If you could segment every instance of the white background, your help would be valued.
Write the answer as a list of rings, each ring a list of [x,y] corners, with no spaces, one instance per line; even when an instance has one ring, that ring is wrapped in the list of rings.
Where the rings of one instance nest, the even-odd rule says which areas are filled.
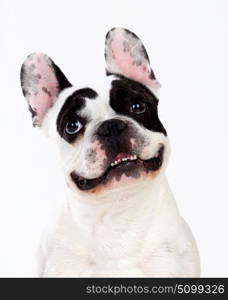
[[[104,62],[103,55],[105,34],[111,27],[125,27],[133,31],[143,40],[151,60],[151,64],[162,86],[160,105],[160,117],[168,132],[171,140],[172,152],[167,172],[169,181],[181,212],[191,227],[198,244],[202,265],[202,276],[217,277],[228,275],[228,253],[227,230],[228,226],[227,137],[228,91],[227,93],[228,63],[227,56],[228,12],[227,1],[194,0],[150,1],[141,0],[71,1],[24,1],[0,0],[0,135],[1,139],[0,174],[0,276],[32,276],[32,263],[39,236],[48,219],[57,200],[63,196],[62,179],[57,165],[55,152],[40,132],[32,127],[30,115],[20,89],[19,76],[20,66],[27,55],[35,51],[45,52],[59,65],[71,82],[75,84],[88,81],[104,72]]]

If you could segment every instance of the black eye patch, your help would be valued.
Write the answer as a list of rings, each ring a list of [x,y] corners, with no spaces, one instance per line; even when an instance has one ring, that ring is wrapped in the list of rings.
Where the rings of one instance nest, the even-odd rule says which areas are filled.
[[[85,126],[87,124],[88,120],[79,116],[78,113],[81,110],[85,107],[85,98],[94,99],[97,97],[97,93],[93,90],[90,88],[84,88],[76,91],[71,95],[67,98],[59,113],[57,120],[57,130],[61,137],[65,139],[67,142],[72,143],[76,140],[76,138],[84,132]],[[67,123],[72,123],[76,122],[79,121],[82,125],[82,127],[80,131],[75,134],[71,135],[67,133],[66,128]]]
[[[157,110],[158,102],[157,98],[145,87],[141,84],[129,79],[120,76],[120,78],[112,81],[112,87],[110,91],[110,105],[115,112],[132,118],[149,130],[162,133],[165,135],[167,135],[166,131],[159,119]],[[140,107],[144,106],[145,110],[141,110],[141,113],[134,113],[132,107],[136,106]]]

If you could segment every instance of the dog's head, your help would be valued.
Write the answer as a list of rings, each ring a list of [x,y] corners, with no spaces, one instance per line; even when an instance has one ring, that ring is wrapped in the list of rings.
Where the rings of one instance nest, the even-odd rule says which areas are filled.
[[[63,73],[48,56],[39,53],[30,55],[23,64],[21,74],[21,82],[24,95],[31,111],[34,125],[42,128],[49,136],[55,140],[59,148],[66,180],[71,189],[86,194],[100,194],[123,188],[131,189],[141,183],[156,178],[164,169],[168,155],[168,141],[166,131],[159,119],[157,110],[158,102],[158,91],[160,86],[150,66],[148,55],[140,39],[133,33],[125,29],[112,29],[107,34],[105,44],[106,74],[103,89],[86,86],[81,88],[72,86]]]

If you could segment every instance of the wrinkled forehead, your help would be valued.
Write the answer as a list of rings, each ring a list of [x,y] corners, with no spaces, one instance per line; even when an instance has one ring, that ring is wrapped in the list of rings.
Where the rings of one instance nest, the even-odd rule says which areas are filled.
[[[105,76],[101,79],[99,76],[99,80],[95,80],[86,84],[77,85],[66,89],[61,92],[52,110],[52,114],[57,118],[59,114],[64,108],[64,106],[73,104],[77,106],[77,111],[87,111],[92,113],[95,108],[97,112],[99,112],[99,108],[104,107],[108,108],[109,104],[110,92],[112,86],[112,82],[117,78],[114,76]]]

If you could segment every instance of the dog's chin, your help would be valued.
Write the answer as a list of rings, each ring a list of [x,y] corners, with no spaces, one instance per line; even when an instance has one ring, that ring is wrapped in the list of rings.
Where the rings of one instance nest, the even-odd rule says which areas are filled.
[[[93,179],[89,179],[82,177],[78,175],[73,171],[70,175],[71,179],[73,183],[80,191],[93,193],[111,189],[124,187],[130,184],[135,184],[141,180],[149,178],[154,178],[158,173],[161,168],[163,163],[164,153],[164,147],[162,144],[161,146],[154,156],[150,159],[146,160],[143,160],[135,156],[135,155],[119,154],[106,170],[102,176]]]

